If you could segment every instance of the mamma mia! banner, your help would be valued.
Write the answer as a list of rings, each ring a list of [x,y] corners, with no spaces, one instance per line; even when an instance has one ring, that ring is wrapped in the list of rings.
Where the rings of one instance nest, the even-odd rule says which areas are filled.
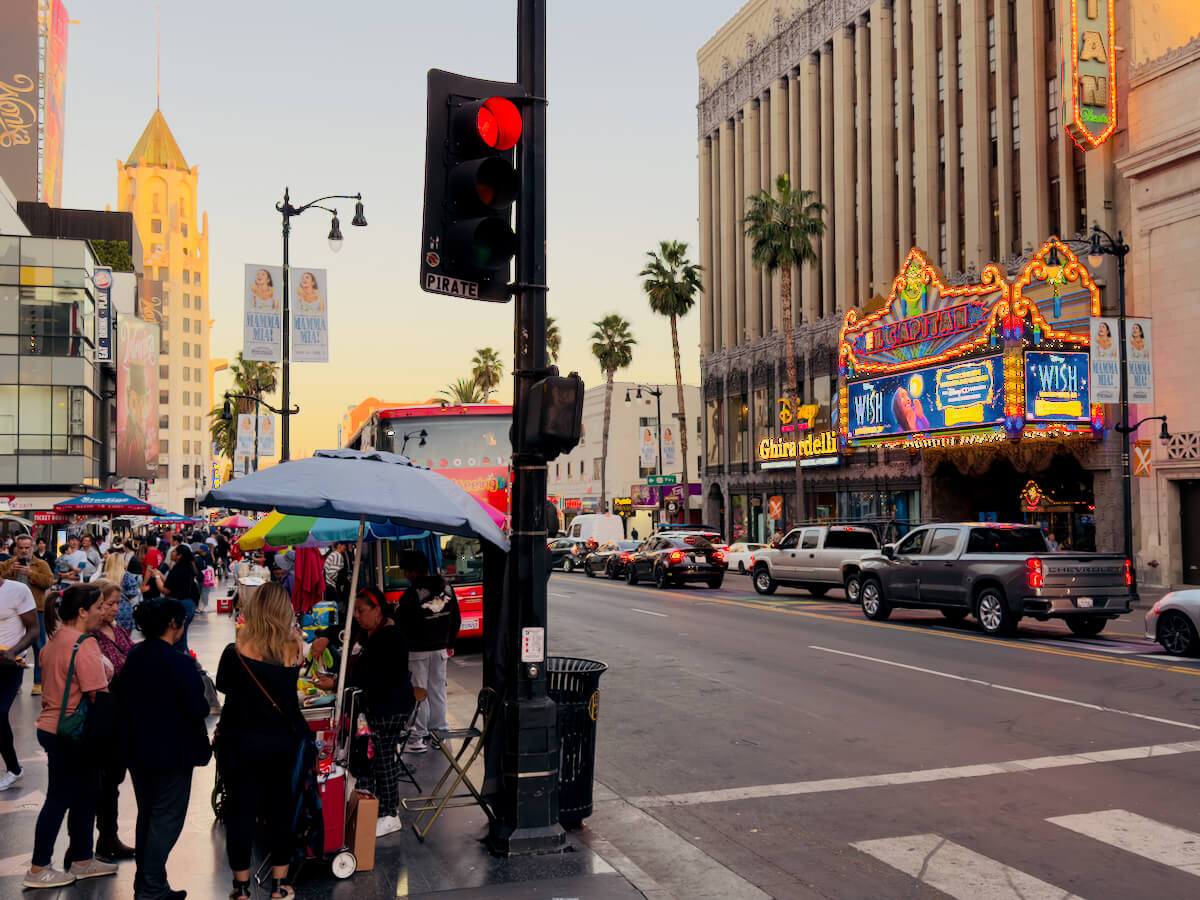
[[[292,323],[290,357],[292,362],[329,362],[328,313],[326,270],[294,267],[290,271],[290,289],[292,293],[290,308]]]
[[[282,267],[247,264],[245,268],[245,296],[244,321],[243,358],[249,360],[277,362],[281,360],[282,328]]]

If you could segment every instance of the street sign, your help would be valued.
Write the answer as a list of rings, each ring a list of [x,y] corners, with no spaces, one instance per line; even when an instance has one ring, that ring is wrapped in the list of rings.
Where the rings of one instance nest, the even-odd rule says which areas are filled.
[[[1133,473],[1135,477],[1149,477],[1151,468],[1152,444],[1151,440],[1137,440],[1134,444],[1134,469]]]
[[[774,520],[780,520],[783,516],[783,497],[780,495],[770,496],[768,502],[768,518]]]
[[[647,484],[650,486],[664,486],[675,485],[677,482],[677,476],[673,475],[652,475],[647,477]]]

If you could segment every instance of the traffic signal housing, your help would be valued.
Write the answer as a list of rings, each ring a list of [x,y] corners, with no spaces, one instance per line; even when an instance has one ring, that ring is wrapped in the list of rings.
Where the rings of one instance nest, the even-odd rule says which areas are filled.
[[[523,128],[519,104],[526,94],[517,84],[476,79],[435,69],[428,72],[428,112],[425,199],[422,240],[421,285],[426,292],[505,303],[510,297],[511,262],[518,249],[512,225],[512,208],[519,194],[520,182],[515,165],[515,150]]]

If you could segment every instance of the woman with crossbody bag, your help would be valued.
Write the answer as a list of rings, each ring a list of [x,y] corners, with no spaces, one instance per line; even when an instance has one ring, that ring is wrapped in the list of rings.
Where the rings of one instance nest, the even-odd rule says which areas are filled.
[[[104,617],[101,589],[92,584],[76,584],[67,589],[56,604],[48,603],[45,610],[46,629],[51,636],[41,653],[43,673],[42,711],[36,722],[37,740],[48,756],[48,781],[45,800],[37,820],[31,866],[22,883],[29,888],[56,888],[87,878],[116,874],[117,866],[94,859],[93,837],[100,770],[100,755],[82,744],[89,705],[99,693],[106,691],[111,676],[93,632],[99,628]],[[68,820],[70,869],[65,872],[55,870],[51,865],[55,843],[65,816]]]
[[[287,593],[277,582],[262,586],[245,608],[245,621],[234,643],[225,648],[217,669],[216,688],[226,696],[218,727],[217,760],[226,796],[222,814],[225,821],[227,855],[233,874],[232,900],[250,899],[250,870],[252,845],[258,820],[262,820],[266,847],[272,867],[271,898],[278,900],[295,896],[286,880],[295,839],[291,826],[297,799],[292,787],[292,776],[302,739],[312,736],[299,707],[296,691],[302,645],[295,627],[294,613]]]

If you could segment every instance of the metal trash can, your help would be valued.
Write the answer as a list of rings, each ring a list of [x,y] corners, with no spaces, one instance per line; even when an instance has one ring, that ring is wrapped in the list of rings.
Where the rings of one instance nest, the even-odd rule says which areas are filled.
[[[608,668],[604,662],[570,657],[546,657],[546,667],[549,697],[557,704],[557,725],[560,741],[559,780],[559,822],[565,829],[579,828],[585,818],[592,814],[596,738],[599,703],[598,679]]]

